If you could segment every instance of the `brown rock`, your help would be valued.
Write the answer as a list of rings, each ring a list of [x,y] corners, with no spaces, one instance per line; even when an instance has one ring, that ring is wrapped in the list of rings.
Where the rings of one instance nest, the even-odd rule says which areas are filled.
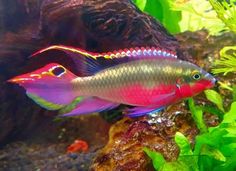
[[[173,160],[177,158],[179,151],[177,146],[175,143],[173,138],[177,130],[187,136],[191,143],[195,142],[194,141],[194,137],[197,135],[198,131],[191,117],[191,114],[186,109],[183,103],[181,104],[175,105],[169,108],[158,116],[153,118],[145,118],[136,120],[125,118],[113,125],[110,130],[109,135],[109,141],[107,145],[102,149],[96,158],[92,167],[92,170],[100,171],[101,170],[152,170],[150,159],[147,156],[143,151],[143,147],[147,147],[151,149],[162,153],[167,160]],[[155,123],[150,125],[151,121]]]

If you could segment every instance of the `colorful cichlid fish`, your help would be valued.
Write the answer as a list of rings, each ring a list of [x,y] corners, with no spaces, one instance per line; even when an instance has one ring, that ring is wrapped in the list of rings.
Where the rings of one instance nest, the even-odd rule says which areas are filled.
[[[33,56],[52,50],[58,50],[63,51],[73,59],[77,66],[79,76],[77,76],[61,65],[56,63],[52,63],[32,72],[18,76],[9,80],[9,82],[17,83],[25,88],[28,96],[41,106],[47,109],[52,110],[64,109],[64,116],[69,116],[103,111],[112,109],[121,104],[135,106],[126,112],[130,116],[139,116],[155,112],[159,109],[189,97],[196,95],[204,90],[214,86],[216,79],[211,75],[202,69],[190,62],[179,60],[175,54],[158,48],[140,48],[122,50],[111,53],[99,54],[87,52],[82,50],[64,46],[52,46],[35,53]]]

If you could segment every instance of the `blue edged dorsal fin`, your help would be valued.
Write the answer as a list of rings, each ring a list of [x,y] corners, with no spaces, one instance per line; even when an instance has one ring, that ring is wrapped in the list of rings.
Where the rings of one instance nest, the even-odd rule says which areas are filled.
[[[87,76],[95,74],[97,72],[102,70],[119,64],[124,63],[135,60],[139,60],[147,58],[163,58],[176,59],[177,57],[175,53],[167,50],[161,49],[157,47],[149,47],[143,48],[145,47],[137,48],[139,47],[127,49],[110,52],[104,53],[98,53],[88,52],[82,49],[65,46],[58,45],[54,45],[41,50],[31,55],[31,57],[35,57],[40,54],[53,50],[59,51],[63,51],[67,56],[73,60],[76,66],[76,68],[78,72],[77,76]]]

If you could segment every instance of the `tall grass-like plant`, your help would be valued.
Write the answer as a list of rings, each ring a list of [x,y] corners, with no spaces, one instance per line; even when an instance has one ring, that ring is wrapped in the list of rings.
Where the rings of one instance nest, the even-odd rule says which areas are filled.
[[[236,0],[231,0],[227,1],[225,0],[221,1],[217,0],[209,0],[209,1],[213,8],[216,12],[218,17],[219,18],[228,26],[230,30],[236,33]]]
[[[225,46],[220,52],[220,59],[215,61],[214,63],[215,67],[212,70],[213,73],[216,74],[223,73],[225,75],[230,72],[236,72],[236,46]]]

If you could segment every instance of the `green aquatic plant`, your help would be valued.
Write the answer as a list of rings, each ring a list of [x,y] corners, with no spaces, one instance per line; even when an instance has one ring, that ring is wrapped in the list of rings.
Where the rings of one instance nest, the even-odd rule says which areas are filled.
[[[213,90],[205,90],[204,92],[208,100],[215,104],[216,104],[216,105],[220,110],[224,112],[223,101],[223,100],[220,94],[217,92]]]
[[[236,72],[236,46],[227,46],[220,50],[220,59],[215,61],[214,64],[215,67],[212,70],[213,73],[216,74],[223,73],[225,75],[230,72]]]
[[[236,34],[236,5],[235,7],[236,0],[232,0],[228,1],[224,0],[221,1],[217,0],[209,0],[209,1],[213,8],[216,12],[219,19],[220,19],[224,22],[226,26],[230,28],[230,30],[235,32]]]
[[[181,2],[177,0],[172,2],[172,7],[173,9],[181,12],[182,17],[180,23],[179,21],[180,32],[189,31],[195,31],[203,29],[207,29],[210,35],[217,35],[223,31],[227,30],[227,28],[223,22],[219,19],[215,10],[213,10],[211,5],[209,1],[203,0],[189,0],[185,2]]]
[[[147,13],[148,13],[162,23],[169,32],[174,34],[180,32],[179,22],[181,19],[181,11],[177,11],[172,8],[172,4],[174,0],[133,0],[133,1],[137,6],[139,9]]]
[[[179,148],[180,152],[177,160],[173,161],[166,161],[161,153],[152,151],[148,148],[144,148],[145,153],[152,159],[153,165],[156,170],[161,171],[168,171],[172,170],[181,171],[203,171],[207,170],[220,171],[232,171],[236,169],[236,107],[236,103],[234,100],[232,103],[229,111],[222,115],[222,121],[218,126],[212,127],[207,128],[203,120],[202,116],[203,110],[202,106],[195,105],[193,99],[189,99],[189,105],[190,109],[197,126],[200,130],[200,134],[196,136],[195,141],[193,148],[191,148],[189,140],[181,133],[177,132],[175,136],[175,141]],[[221,109],[219,110],[224,110],[223,105],[222,98],[217,92],[213,91],[214,90],[205,92],[208,99],[209,99]],[[236,94],[236,88],[234,88],[234,94]]]
[[[170,33],[175,34],[186,31],[196,31],[202,29],[207,29],[210,35],[217,35],[225,31],[230,30],[236,32],[236,0],[232,0],[228,1],[224,0],[221,1],[217,0],[208,0],[210,1],[202,0],[190,0],[186,1],[180,0],[132,0],[139,8],[141,10],[148,13],[160,21],[167,29]]]
[[[200,106],[196,106],[194,103],[193,99],[191,97],[188,101],[190,112],[191,110],[192,117],[194,120],[197,126],[201,133],[207,132],[207,128],[204,122],[203,117],[203,111]]]
[[[228,29],[225,25],[217,15],[216,11],[212,9],[212,7],[209,1],[203,0],[190,0],[186,1],[176,0],[133,0],[133,1],[139,8],[141,10],[148,13],[154,17],[161,22],[170,33],[175,34],[186,31],[196,31],[204,28],[208,30],[210,35],[216,35]]]

